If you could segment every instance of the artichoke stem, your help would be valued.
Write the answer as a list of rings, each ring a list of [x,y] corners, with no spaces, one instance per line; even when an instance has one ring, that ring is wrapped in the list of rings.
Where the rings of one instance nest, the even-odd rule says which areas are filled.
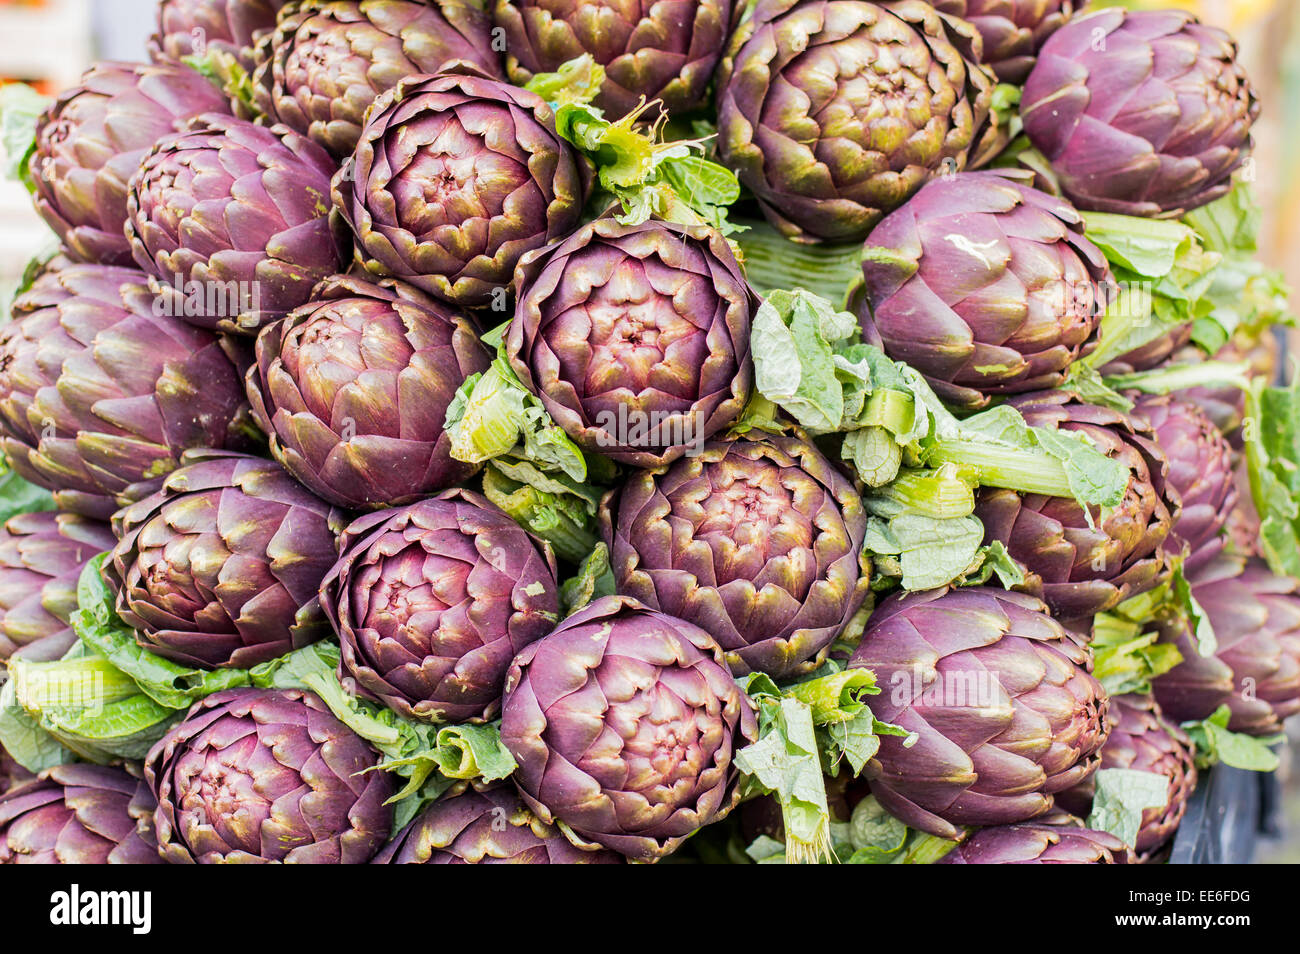
[[[1008,489],[1019,492],[1069,498],[1074,496],[1065,469],[1060,462],[1046,454],[1023,451],[1008,447],[961,439],[938,439],[932,444],[927,459],[930,464],[953,464],[970,476],[980,485]]]
[[[975,502],[972,488],[958,476],[955,468],[942,468],[938,470],[903,470],[893,482],[877,491],[878,495],[891,499],[907,508],[936,519],[954,519],[970,515],[974,512]]]

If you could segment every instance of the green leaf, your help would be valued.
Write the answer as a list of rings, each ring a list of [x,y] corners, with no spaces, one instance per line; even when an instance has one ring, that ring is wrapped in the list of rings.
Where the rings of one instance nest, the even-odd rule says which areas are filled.
[[[1168,804],[1170,780],[1163,774],[1125,769],[1101,769],[1095,775],[1095,793],[1091,812],[1087,823],[1089,828],[1109,832],[1131,846],[1135,846],[1143,812],[1147,809],[1161,809]]]
[[[39,721],[17,703],[14,683],[10,681],[0,685],[0,745],[17,762],[30,772],[38,773],[46,769],[75,760],[76,754],[65,747],[40,725]]]
[[[603,542],[598,542],[582,561],[576,575],[562,582],[560,590],[561,611],[566,618],[581,609],[594,600],[615,593],[614,579],[610,566],[608,549]]]
[[[0,457],[0,526],[15,516],[24,513],[47,511],[55,509],[53,497],[48,491],[27,482],[9,467],[6,459]]]
[[[810,707],[794,698],[783,697],[778,699],[757,699],[760,711],[760,734],[758,740],[737,752],[734,759],[737,767],[764,791],[773,794],[781,805],[788,857],[794,863],[813,863],[832,856],[829,826],[830,814]]]
[[[36,148],[36,130],[40,116],[53,101],[38,93],[31,87],[22,83],[8,83],[0,86],[0,151],[5,157],[3,172],[5,178],[22,182],[29,192],[35,193],[35,184],[29,169],[29,161]]]
[[[1227,728],[1230,718],[1230,708],[1224,703],[1207,720],[1186,722],[1181,725],[1196,745],[1198,767],[1203,769],[1218,763],[1249,771],[1272,772],[1279,767],[1280,761],[1275,749],[1285,739],[1281,736],[1261,738],[1233,732]]]
[[[529,461],[518,461],[505,457],[491,460],[483,472],[483,488],[485,496],[536,536],[549,542],[561,559],[574,563],[581,562],[597,544],[596,517],[602,492],[598,489],[576,481],[562,473],[546,473]]]

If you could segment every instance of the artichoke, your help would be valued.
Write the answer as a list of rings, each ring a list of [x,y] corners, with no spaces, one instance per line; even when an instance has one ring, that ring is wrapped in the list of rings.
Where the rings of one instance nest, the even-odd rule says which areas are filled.
[[[1084,641],[1054,620],[1040,601],[1028,595],[981,587],[892,595],[876,609],[849,666],[872,670],[883,693],[864,697],[877,719],[895,724],[920,736],[911,748],[898,736],[881,736],[879,751],[865,770],[873,794],[885,809],[908,825],[948,839],[959,837],[958,825],[1011,825],[1046,813],[1053,806],[1053,794],[1072,787],[1092,775],[1108,730],[1107,695],[1090,673],[1093,658]]]
[[[175,467],[184,449],[247,446],[251,425],[238,369],[216,336],[158,312],[145,275],[132,269],[72,265],[46,272],[14,305],[14,320],[0,336],[0,442],[13,467],[25,480],[53,490],[59,507],[106,521],[119,506],[154,490],[159,479]]]
[[[466,377],[487,370],[491,358],[468,321],[408,285],[387,281],[381,285],[351,276],[335,276],[318,285],[311,301],[262,331],[256,342],[256,364],[248,370],[246,385],[255,420],[271,437],[271,452],[297,479],[322,498],[341,506],[359,509],[406,503],[470,478],[475,468],[452,458],[444,423],[448,406]]]
[[[541,822],[522,802],[512,786],[498,785],[481,791],[473,789],[437,800],[393,839],[373,861],[377,864],[584,864],[624,864],[623,857],[609,850],[585,851],[575,848],[552,826]]]
[[[982,143],[995,81],[965,53],[979,51],[980,39],[968,23],[939,15],[929,4],[914,0],[872,3],[855,0],[759,0],[751,15],[735,30],[719,70],[718,149],[721,158],[758,199],[768,220],[787,236],[804,240],[861,241],[884,215],[898,207],[938,171],[958,172]]]
[[[314,642],[330,633],[316,591],[334,561],[338,514],[293,481],[276,463],[257,458],[215,453],[187,456],[186,465],[169,475],[158,492],[118,512],[113,522],[118,541],[104,574],[117,594],[117,614],[135,630],[141,646],[174,661],[204,668],[248,668]]]
[[[1171,527],[1167,550],[1185,549],[1184,573],[1192,575],[1213,560],[1225,546],[1224,526],[1238,499],[1231,446],[1215,425],[1195,403],[1173,396],[1144,396],[1137,401],[1133,414],[1142,417],[1157,439],[1169,462],[1167,484],[1181,500],[1181,510]]]
[[[1122,501],[1115,507],[1096,511],[1091,525],[1081,505],[1075,499],[1027,494],[996,488],[982,488],[977,495],[976,514],[985,526],[985,543],[1000,541],[1027,572],[1024,590],[1043,599],[1059,619],[1070,620],[1109,610],[1128,597],[1148,591],[1161,581],[1167,565],[1163,547],[1178,511],[1178,498],[1166,489],[1167,460],[1142,420],[1132,419],[1117,411],[1087,404],[1068,392],[1051,391],[1017,397],[1011,401],[1030,425],[1081,435],[1109,456],[1126,464],[1132,473]]]
[[[276,30],[262,37],[253,84],[254,106],[265,116],[309,137],[340,160],[352,153],[360,137],[366,110],[377,96],[410,75],[438,73],[441,67],[458,61],[470,62],[491,76],[500,76],[499,56],[493,51],[490,20],[480,5],[462,0],[362,0],[353,3],[336,0],[295,0],[281,16]]]
[[[243,689],[221,691],[196,702],[186,717],[152,748],[145,763],[146,778],[158,801],[155,822],[162,856],[171,863],[264,863],[361,864],[368,863],[391,835],[392,809],[384,803],[395,793],[391,774],[374,770],[379,758],[369,744],[333,716],[316,695],[298,690]]]
[[[798,438],[777,436],[765,440],[710,443],[698,454],[657,469],[636,473],[601,505],[601,520],[618,592],[707,630],[718,641],[734,674],[759,670],[779,679],[815,668],[869,594],[870,565],[862,550],[868,518],[853,485],[812,445]]]
[[[1112,697],[1109,713],[1111,728],[1110,735],[1101,750],[1101,768],[1134,770],[1166,776],[1169,781],[1167,802],[1162,808],[1148,808],[1143,811],[1135,847],[1144,862],[1173,837],[1185,813],[1188,801],[1197,782],[1193,743],[1181,728],[1165,719],[1155,699],[1149,695],[1127,694]],[[1088,815],[1094,798],[1095,780],[1090,779],[1075,788],[1057,795],[1057,803],[1080,815]]]
[[[519,765],[515,778],[526,805],[546,824],[562,822],[579,837],[640,861],[653,861],[674,851],[691,833],[725,816],[739,799],[734,751],[758,736],[753,706],[734,681],[717,645],[707,633],[690,623],[647,609],[628,597],[601,597],[561,623],[551,634],[525,648],[509,669],[500,737]]]
[[[287,0],[162,0],[158,5],[157,31],[149,43],[150,57],[156,61],[180,62],[190,56],[203,56],[212,51],[219,51],[244,60],[248,60],[248,50],[260,36],[275,27],[278,12]]]
[[[29,173],[35,187],[35,207],[64,244],[68,254],[81,261],[111,265],[131,265],[131,248],[123,232],[128,215],[128,183],[143,159],[159,138],[184,130],[191,118],[204,113],[228,111],[226,98],[214,84],[190,68],[175,64],[156,65],[102,62],[90,67],[79,85],[61,94],[42,116],[37,127],[35,149],[29,161]]]
[[[1141,216],[1176,216],[1227,194],[1232,177],[1252,147],[1251,127],[1260,109],[1237,55],[1236,45],[1225,32],[1202,24],[1187,12],[1172,10],[1131,12],[1114,6],[1072,20],[1047,39],[1024,86],[1020,109],[1028,139],[1048,158],[1064,192],[1079,208]]]
[[[321,584],[322,604],[342,643],[341,672],[361,691],[406,716],[432,721],[483,721],[499,714],[507,669],[516,654],[554,628],[559,611],[555,563],[548,546],[538,547],[517,524],[485,498],[467,490],[451,490],[407,507],[366,515],[349,526],[341,539],[339,560]]]
[[[126,231],[136,263],[158,279],[164,308],[201,327],[248,335],[307,301],[316,282],[338,271],[343,255],[330,221],[330,180],[336,167],[324,149],[282,126],[266,128],[228,116],[205,114],[184,134],[160,140],[131,179]]]
[[[945,176],[931,182],[875,227],[867,240],[858,312],[865,339],[922,372],[938,394],[952,405],[966,409],[982,408],[992,395],[1024,392],[1059,386],[1096,327],[1114,285],[1104,254],[1084,236],[1082,217],[1066,203],[1026,185],[1021,177],[1005,172],[975,172]]]
[[[754,375],[749,350],[751,320],[758,303],[725,239],[712,228],[672,225],[654,221],[628,227],[603,217],[588,224],[564,241],[525,259],[515,277],[518,304],[504,341],[509,360],[523,384],[539,397],[552,417],[584,450],[640,467],[655,467],[679,458],[737,420],[748,399]]]
[[[1109,832],[1087,829],[1075,820],[1074,824],[1059,822],[1008,825],[986,828],[976,832],[936,863],[942,864],[1132,864],[1137,862],[1131,848]]]
[[[1192,582],[1192,594],[1214,629],[1218,647],[1213,656],[1199,656],[1195,636],[1186,621],[1177,617],[1161,621],[1161,641],[1177,646],[1184,661],[1152,682],[1155,697],[1168,717],[1180,721],[1207,719],[1222,703],[1231,707],[1230,730],[1260,736],[1275,735],[1286,718],[1300,711],[1300,582],[1271,574],[1262,560],[1251,558],[1242,570],[1241,561],[1223,557],[1201,571]]]
[[[934,6],[940,11],[969,21],[981,35],[983,49],[981,62],[992,70],[1001,82],[1013,84],[1023,83],[1034,64],[1037,52],[1049,36],[1061,27],[1086,0],[1022,0],[935,0]]]
[[[449,302],[469,306],[497,303],[523,254],[564,237],[577,226],[590,189],[591,168],[556,132],[551,108],[534,93],[480,76],[446,73],[406,78],[378,98],[372,106],[354,154],[334,183],[333,200],[355,233],[358,259],[373,274],[402,279]]]
[[[71,514],[46,511],[15,515],[0,530],[0,661],[21,650],[25,658],[41,661],[61,658],[77,639],[70,626],[71,615],[78,609],[77,584],[82,569],[91,558],[114,547],[115,539],[108,524]]]
[[[162,864],[152,825],[154,800],[146,785],[120,768],[85,764],[67,764],[50,768],[33,780],[19,784],[0,797],[0,864]]]
[[[634,111],[640,100],[661,100],[663,109],[672,114],[699,108],[703,103],[710,80],[727,39],[732,12],[732,0],[640,0],[636,2],[575,2],[571,0],[494,0],[492,17],[504,36],[507,69],[512,81],[523,86],[534,74],[558,70],[565,62],[589,53],[605,70],[605,79],[595,103],[612,120]]]

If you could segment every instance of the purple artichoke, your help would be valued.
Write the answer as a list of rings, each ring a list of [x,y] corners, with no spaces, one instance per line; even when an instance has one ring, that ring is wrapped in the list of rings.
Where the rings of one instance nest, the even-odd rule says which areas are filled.
[[[104,572],[117,594],[117,614],[135,630],[141,646],[176,662],[206,668],[249,668],[325,637],[330,631],[317,597],[318,586],[336,558],[335,535],[339,514],[299,486],[276,463],[236,454],[187,457],[187,465],[167,476],[159,492],[124,509],[113,518],[118,541]]]
[[[1182,619],[1168,619],[1161,622],[1161,641],[1177,645],[1184,662],[1152,681],[1154,694],[1167,716],[1178,721],[1207,719],[1222,703],[1231,707],[1230,730],[1264,737],[1280,731],[1283,720],[1300,711],[1300,582],[1271,574],[1261,560],[1251,558],[1243,569],[1240,560],[1224,557],[1202,570],[1193,580],[1192,593],[1215,630],[1217,651],[1210,657],[1199,656],[1194,635]]]
[[[517,653],[552,630],[559,614],[555,563],[548,546],[538,547],[517,524],[485,498],[467,490],[452,490],[407,507],[366,515],[349,526],[341,539],[339,560],[321,584],[322,602],[342,645],[341,675],[354,681],[357,688],[405,716],[431,721],[483,721],[499,714],[507,669]]]
[[[862,549],[868,521],[860,498],[848,480],[810,444],[793,437],[771,437],[763,442],[743,440],[705,445],[703,452],[658,469],[632,474],[619,492],[604,500],[601,510],[602,529],[610,550],[617,591],[708,631],[718,641],[733,672],[739,675],[756,670],[780,679],[815,668],[869,594],[870,568]]]
[[[1015,0],[935,0],[934,6],[940,11],[969,21],[978,31],[982,39],[983,51],[981,62],[992,70],[1001,82],[1015,84],[1023,83],[1034,63],[1038,51],[1049,36],[1063,25],[1087,0]]]
[[[551,108],[534,93],[477,75],[444,74],[408,77],[378,98],[372,106],[354,154],[334,184],[333,200],[355,233],[358,259],[373,274],[402,279],[449,302],[467,306],[486,305],[503,293],[522,255],[564,237],[576,228],[590,189],[590,167],[556,132]]]
[[[330,221],[330,181],[336,166],[322,148],[282,126],[267,129],[233,117],[208,114],[195,121],[189,132],[160,140],[131,179],[126,230],[136,263],[156,278],[170,311],[201,327],[249,335],[307,301],[316,282],[338,271],[343,255]]]
[[[1025,591],[1042,598],[1059,618],[1069,620],[1109,610],[1127,598],[1149,590],[1160,582],[1167,567],[1163,547],[1178,512],[1178,498],[1166,489],[1167,461],[1143,421],[1132,419],[1117,411],[1086,404],[1068,392],[1053,391],[1021,396],[1011,401],[1030,425],[1080,434],[1109,456],[1124,463],[1132,472],[1123,500],[1113,508],[1093,510],[1095,527],[1090,526],[1081,505],[1075,499],[1026,494],[986,487],[978,491],[976,513],[985,526],[985,542],[1001,541],[1026,570]]]
[[[922,372],[941,397],[960,408],[979,409],[993,396],[1057,387],[1094,331],[1114,285],[1105,257],[1084,235],[1081,215],[1063,201],[1036,190],[1008,172],[975,172],[942,177],[931,182],[879,224],[868,237],[858,314],[867,340]]]
[[[68,513],[38,512],[15,515],[0,530],[0,661],[21,650],[25,658],[41,661],[61,658],[77,639],[70,627],[71,614],[78,608],[76,588],[83,567],[95,556],[112,548],[116,542],[108,524]]]
[[[534,74],[558,70],[565,62],[588,53],[605,68],[606,79],[595,102],[611,121],[633,111],[643,97],[647,101],[661,100],[663,109],[672,114],[697,109],[704,105],[706,91],[728,36],[733,0],[638,0],[634,2],[574,2],[570,0],[495,0],[492,10],[495,23],[504,35],[507,69],[513,82],[524,86]]]
[[[525,806],[512,786],[500,785],[481,791],[470,789],[458,795],[445,796],[431,805],[404,829],[375,858],[374,864],[623,864],[622,855],[607,850],[587,851],[576,849],[553,826],[543,823]]]
[[[641,861],[653,861],[674,851],[692,833],[727,814],[738,800],[733,752],[757,736],[753,707],[734,681],[713,638],[693,624],[647,609],[628,597],[604,597],[565,620],[550,635],[526,647],[510,667],[501,727],[501,739],[519,764],[515,779],[526,804],[544,823],[562,822],[581,838]]]
[[[275,28],[277,13],[288,0],[162,0],[158,5],[157,31],[150,41],[149,50],[152,60],[179,62],[192,55],[202,56],[211,51],[220,51],[247,61],[249,47],[253,47],[259,36]]]
[[[1231,446],[1212,421],[1191,401],[1169,396],[1144,396],[1137,401],[1133,413],[1143,418],[1169,461],[1167,484],[1180,497],[1181,509],[1171,528],[1167,550],[1185,550],[1184,572],[1193,575],[1217,556],[1225,546],[1224,526],[1238,499]]]
[[[1132,849],[1109,832],[1087,829],[1076,819],[1072,823],[1056,822],[1008,825],[986,828],[976,832],[940,860],[938,864],[1137,864]]]
[[[970,23],[942,16],[921,0],[872,3],[855,0],[761,0],[733,34],[719,71],[718,148],[721,158],[758,199],[768,220],[789,237],[805,240],[861,241],[884,215],[898,207],[940,170],[959,171],[979,148],[986,129],[994,84],[992,76],[971,60],[982,44]]]
[[[244,689],[224,690],[196,702],[185,719],[154,746],[145,763],[146,778],[158,801],[155,822],[162,856],[171,863],[260,863],[361,864],[369,862],[391,834],[392,808],[384,803],[395,793],[391,774],[374,770],[379,756],[363,739],[333,716],[316,695],[298,690]]]
[[[1027,136],[1051,163],[1065,193],[1079,208],[1141,216],[1176,216],[1227,194],[1232,176],[1252,147],[1251,127],[1260,109],[1238,59],[1236,45],[1225,32],[1202,24],[1187,12],[1172,10],[1130,12],[1120,8],[1107,8],[1072,20],[1047,39],[1024,86],[1020,108]]]
[[[468,479],[476,468],[452,459],[444,423],[448,406],[466,377],[487,370],[491,358],[469,321],[409,286],[389,281],[380,285],[351,276],[336,276],[318,285],[311,301],[259,333],[256,365],[248,370],[246,384],[255,420],[271,437],[271,452],[290,472],[317,495],[340,506],[361,509],[406,503]]]
[[[48,769],[35,779],[17,785],[0,798],[0,864],[162,864],[151,821],[155,802],[146,785],[120,768],[83,764],[67,764]]]
[[[882,807],[910,826],[947,838],[957,838],[959,825],[1009,825],[1042,815],[1053,806],[1052,796],[1091,776],[1108,731],[1106,692],[1090,674],[1092,657],[1084,642],[1051,618],[1041,601],[1023,594],[982,587],[892,595],[876,609],[849,666],[871,669],[883,693],[865,698],[877,719],[899,725],[920,737],[910,749],[901,737],[886,736],[864,773]]]
[[[247,408],[239,371],[216,336],[161,313],[144,274],[131,269],[72,265],[44,273],[14,304],[14,320],[0,335],[0,441],[13,468],[26,480],[53,490],[59,507],[106,521],[119,506],[152,491],[188,447],[243,447],[249,442]]]
[[[102,62],[91,67],[82,78],[81,84],[61,94],[42,116],[37,127],[35,149],[29,161],[29,173],[35,185],[35,207],[59,237],[70,256],[80,261],[110,265],[130,265],[132,260],[131,248],[123,232],[128,215],[128,182],[157,139],[184,130],[191,118],[203,113],[228,111],[226,98],[212,82],[187,67],[174,64],[157,65]]]
[[[1143,861],[1150,859],[1154,853],[1173,837],[1186,811],[1187,803],[1197,782],[1193,743],[1180,728],[1166,719],[1154,698],[1149,695],[1128,694],[1112,697],[1109,713],[1111,728],[1110,735],[1101,750],[1101,768],[1134,770],[1166,776],[1169,780],[1168,801],[1162,808],[1147,808],[1143,812],[1135,847]],[[1058,794],[1057,803],[1081,816],[1089,814],[1094,796],[1095,780],[1090,779],[1075,788]]]
[[[502,76],[498,55],[493,49],[490,18],[480,5],[462,0],[353,0],[295,0],[280,18],[276,29],[261,39],[253,85],[255,107],[264,115],[309,137],[340,160],[352,153],[361,134],[367,108],[381,94],[407,76],[438,73],[442,67],[459,61],[471,63],[493,77]]]
[[[588,224],[567,240],[525,259],[515,277],[518,305],[505,339],[507,355],[520,380],[540,398],[553,419],[584,449],[638,467],[656,467],[676,459],[736,421],[749,397],[753,378],[749,349],[751,318],[758,304],[724,238],[713,229],[649,222],[631,227],[605,217]]]

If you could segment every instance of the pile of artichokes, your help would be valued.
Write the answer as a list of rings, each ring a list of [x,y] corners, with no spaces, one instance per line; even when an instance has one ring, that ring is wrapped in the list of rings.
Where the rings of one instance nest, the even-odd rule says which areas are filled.
[[[1222,763],[1270,770],[1270,742],[1300,707],[1300,436],[1300,395],[1273,377],[1272,327],[1287,322],[1286,289],[1254,254],[1255,211],[1242,176],[1259,107],[1231,37],[1185,13],[1092,9],[1071,0],[701,0],[614,4],[553,0],[161,0],[148,63],[101,63],[48,104],[14,87],[0,97],[31,142],[15,164],[58,248],[33,263],[0,339],[0,863],[897,863],[1147,863],[1165,860],[1199,779]]]

